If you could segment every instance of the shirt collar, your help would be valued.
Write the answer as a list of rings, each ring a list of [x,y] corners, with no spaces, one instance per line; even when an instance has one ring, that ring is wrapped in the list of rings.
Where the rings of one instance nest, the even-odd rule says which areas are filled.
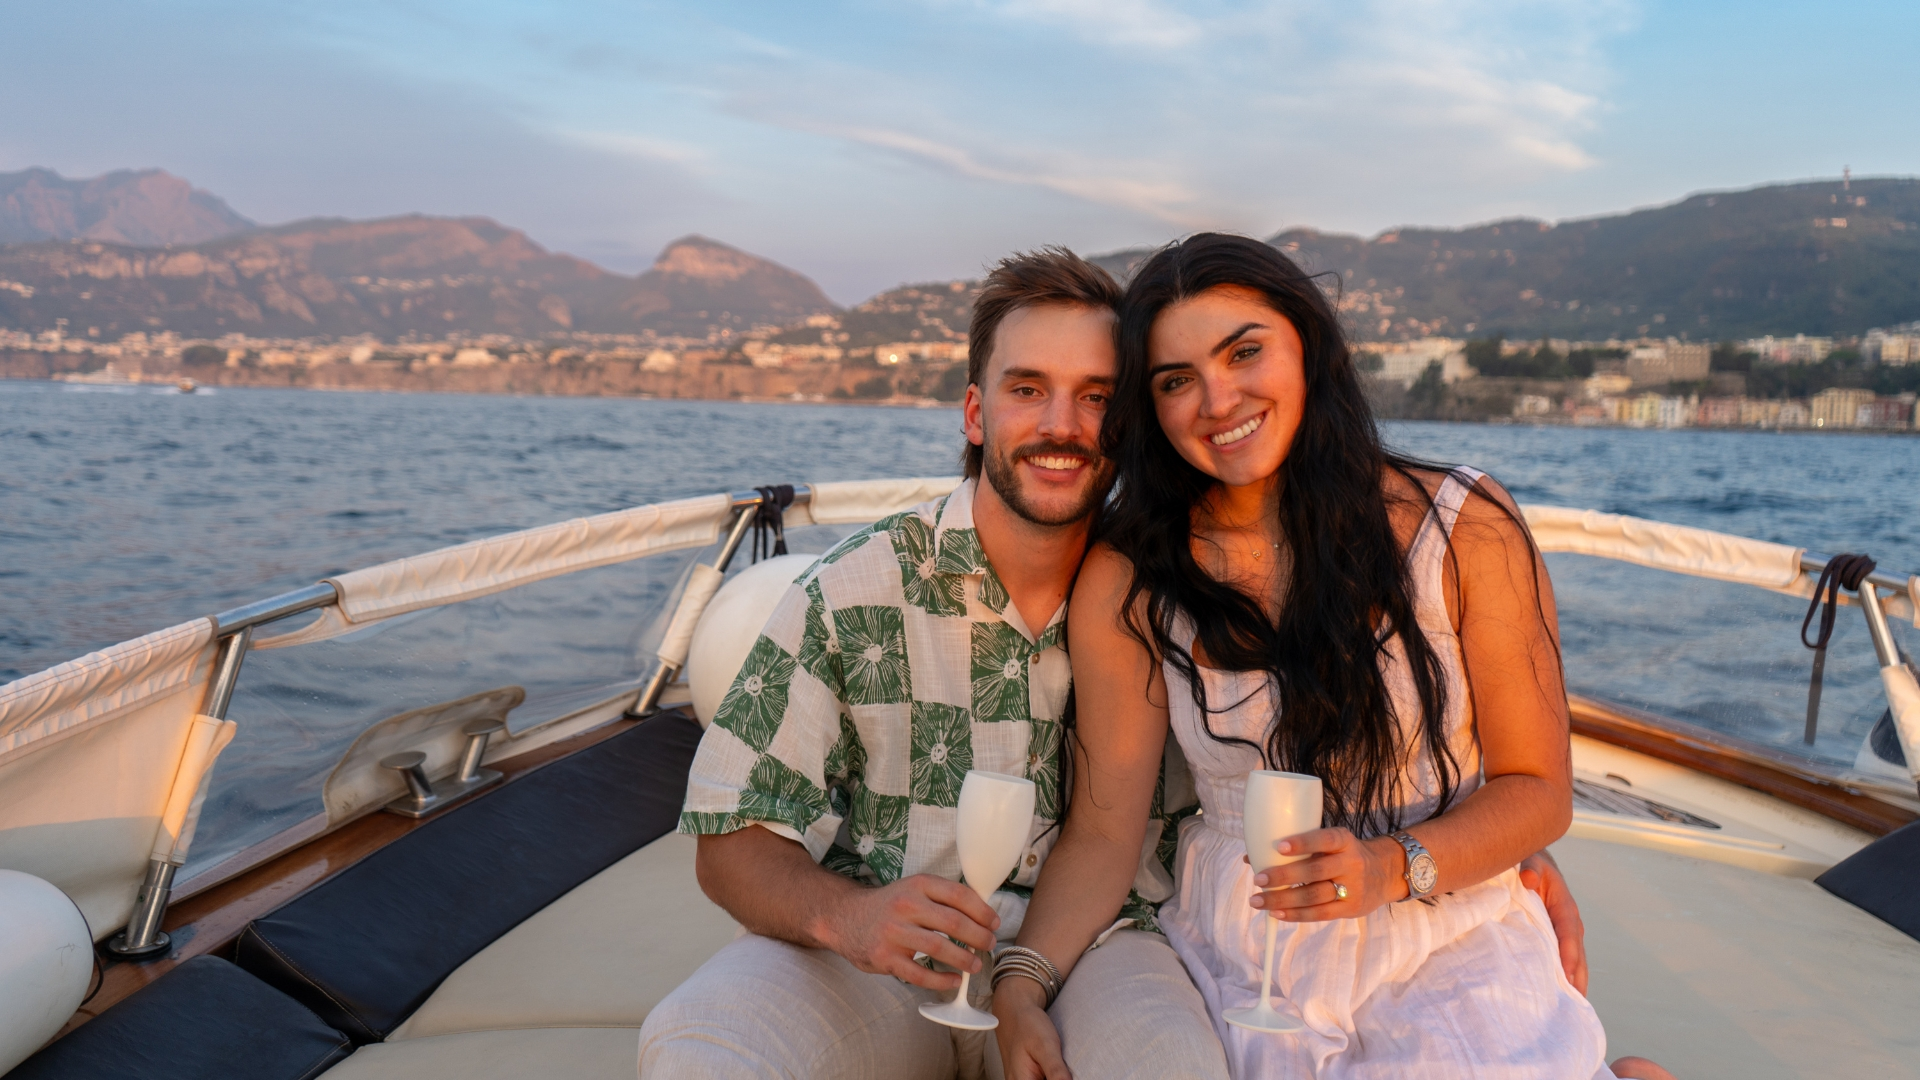
[[[935,532],[935,572],[945,574],[983,576],[979,596],[983,604],[1033,641],[1036,637],[1025,625],[982,547],[974,524],[973,505],[979,479],[970,478],[963,481],[937,508]],[[1067,604],[1063,602],[1034,642],[1037,649],[1045,649],[1060,641],[1064,633]]]

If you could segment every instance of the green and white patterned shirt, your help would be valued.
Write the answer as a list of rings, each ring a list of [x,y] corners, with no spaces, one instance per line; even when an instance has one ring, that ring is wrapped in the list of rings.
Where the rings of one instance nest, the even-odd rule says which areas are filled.
[[[692,765],[680,832],[718,835],[757,823],[804,845],[815,861],[852,878],[881,885],[918,873],[961,878],[955,835],[959,789],[969,768],[1030,778],[1038,791],[1027,847],[997,902],[1009,938],[1058,832],[1062,722],[1072,678],[1064,642],[1066,603],[1037,634],[1027,626],[982,550],[971,513],[976,481],[969,480],[947,496],[877,522],[837,545],[794,582],[764,628],[705,734]],[[1151,906],[1171,893],[1172,821],[1151,829],[1140,875],[1123,915],[1151,925]]]
[[[834,547],[788,589],[717,711],[692,766],[681,832],[722,834],[756,822],[805,845],[811,856],[833,870],[879,885],[918,873],[960,877],[955,835],[958,795],[969,768],[1028,777],[1038,788],[1029,844],[1011,881],[1030,888],[1058,830],[1061,721],[1072,677],[1064,647],[1065,603],[1038,634],[1027,628],[982,550],[972,519],[973,480],[947,496],[877,522]]]

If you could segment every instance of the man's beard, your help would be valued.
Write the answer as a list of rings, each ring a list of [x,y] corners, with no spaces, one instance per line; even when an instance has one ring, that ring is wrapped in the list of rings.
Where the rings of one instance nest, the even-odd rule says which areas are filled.
[[[1029,444],[1001,453],[988,452],[983,460],[986,478],[1000,498],[1016,515],[1033,524],[1045,527],[1060,527],[1075,523],[1091,515],[1105,497],[1112,474],[1112,467],[1095,448],[1068,442],[1043,441]],[[1053,511],[1037,504],[1026,496],[1016,465],[1023,459],[1049,455],[1077,456],[1087,462],[1086,470],[1090,477],[1079,498],[1065,507]]]

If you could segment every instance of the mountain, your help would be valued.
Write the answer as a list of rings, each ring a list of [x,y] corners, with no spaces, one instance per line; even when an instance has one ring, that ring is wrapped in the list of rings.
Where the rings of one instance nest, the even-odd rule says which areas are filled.
[[[494,333],[534,336],[564,329],[627,334],[643,330],[703,337],[715,330],[789,321],[834,307],[811,281],[774,263],[704,238],[691,237],[669,244],[652,269],[636,278],[615,274],[574,257],[548,252],[524,234],[483,218],[438,218],[415,215],[373,221],[311,220],[191,245],[162,248],[68,241],[0,246],[0,325],[40,331],[65,318],[72,333],[94,328],[110,339],[131,331],[167,330],[201,338],[239,331],[254,336],[321,336]]]
[[[1361,339],[1393,339],[1431,335],[1594,338],[1674,335],[1709,341],[1769,334],[1849,334],[1920,319],[1920,179],[1873,179],[1813,182],[1698,194],[1667,206],[1557,223],[1517,218],[1459,229],[1401,228],[1368,239],[1304,228],[1285,230],[1267,241],[1294,256],[1310,271],[1333,275],[1342,314]],[[1149,252],[1131,249],[1095,259],[1117,273],[1129,273]]]
[[[253,228],[253,223],[232,210],[221,199],[161,170],[120,170],[89,179],[67,179],[48,169],[32,168],[20,172],[0,174],[0,243],[79,239],[145,246],[199,243]]]
[[[745,330],[756,324],[787,324],[836,307],[811,280],[780,265],[694,234],[670,243],[652,266],[613,304],[618,315],[661,332],[701,336],[710,324]]]

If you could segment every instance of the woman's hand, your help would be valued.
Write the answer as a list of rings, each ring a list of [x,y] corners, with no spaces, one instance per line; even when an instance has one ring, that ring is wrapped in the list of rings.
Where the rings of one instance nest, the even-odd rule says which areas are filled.
[[[1278,854],[1308,857],[1255,874],[1254,884],[1265,890],[1252,897],[1251,905],[1286,921],[1321,921],[1360,917],[1407,893],[1403,872],[1404,850],[1389,836],[1360,841],[1346,828],[1322,828],[1275,842]]]
[[[1024,978],[1007,978],[993,992],[992,1011],[1000,1022],[995,1032],[1006,1080],[1071,1080],[1071,1074],[1064,1061],[1058,1030],[1044,1007],[1044,992],[1038,984]]]

